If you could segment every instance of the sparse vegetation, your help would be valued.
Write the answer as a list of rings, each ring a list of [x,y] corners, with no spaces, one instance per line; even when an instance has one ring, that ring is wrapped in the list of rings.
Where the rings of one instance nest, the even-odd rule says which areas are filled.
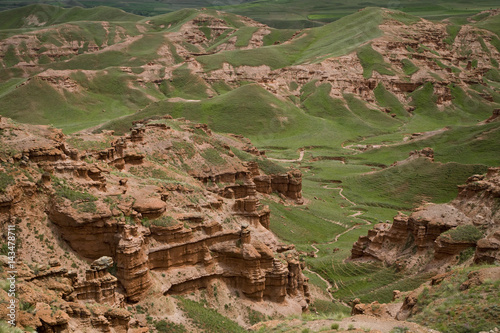
[[[222,165],[226,164],[226,160],[222,157],[220,152],[218,150],[211,148],[209,148],[204,150],[201,154],[204,159],[210,164],[215,165]]]
[[[162,320],[160,321],[159,321],[154,325],[157,331],[161,333],[183,333],[188,332],[186,328],[183,325],[177,324],[163,320]]]
[[[418,312],[411,320],[438,330],[440,331],[454,333],[488,331],[492,329],[498,324],[497,319],[500,314],[500,307],[496,302],[498,289],[500,285],[500,281],[486,281],[482,284],[478,286],[474,286],[465,291],[460,291],[460,286],[467,278],[467,274],[472,271],[478,270],[478,266],[477,267],[454,271],[450,278],[447,279],[440,284],[429,289],[424,290],[418,299]]]
[[[82,191],[77,191],[71,188],[62,181],[55,180],[54,183],[56,191],[56,196],[68,199],[73,202],[80,201],[91,202],[97,201],[97,197],[85,191],[81,192]],[[95,204],[91,206],[95,209]],[[86,208],[91,208],[90,206]]]
[[[14,183],[14,179],[10,174],[2,172],[1,174],[0,172],[0,193],[4,193],[5,191],[8,186],[13,184]]]
[[[149,227],[152,225],[162,227],[170,227],[178,224],[181,223],[173,218],[174,217],[168,216],[163,216],[159,218],[151,220],[145,219],[142,223],[144,226]]]
[[[208,333],[242,333],[246,331],[232,320],[221,315],[216,311],[212,309],[204,307],[203,305],[194,301],[182,297],[178,297],[179,303],[182,309],[195,324],[199,328]]]

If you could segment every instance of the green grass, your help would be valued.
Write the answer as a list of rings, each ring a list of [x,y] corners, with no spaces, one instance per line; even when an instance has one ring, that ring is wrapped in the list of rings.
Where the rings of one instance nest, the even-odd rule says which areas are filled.
[[[358,49],[357,54],[363,68],[363,77],[367,79],[371,78],[373,71],[377,71],[379,73],[383,75],[388,75],[392,76],[396,74],[390,69],[390,64],[386,63],[383,58],[381,54],[374,50],[373,49],[370,44],[368,44]]]
[[[462,225],[455,228],[449,230],[443,233],[442,233],[440,237],[448,238],[454,241],[461,242],[467,242],[474,243],[483,237],[483,232],[476,227],[472,225]]]
[[[369,303],[376,300],[382,303],[391,303],[393,295],[393,290],[408,291],[416,288],[432,276],[432,274],[419,274],[412,276],[408,276],[400,272],[396,272],[395,267],[385,267],[379,263],[369,263],[343,262],[330,256],[323,256],[316,258],[307,260],[308,264],[313,269],[339,288],[338,290],[333,293],[334,297],[346,302],[359,298],[364,303]]]
[[[276,43],[282,43],[290,39],[296,31],[297,30],[291,29],[271,29],[271,33],[266,35],[263,40],[264,46],[274,45]]]
[[[313,306],[320,315],[331,314],[340,314],[344,316],[349,316],[350,314],[350,308],[339,303],[335,302],[316,299],[311,305],[312,308]]]
[[[415,22],[414,15],[433,20],[440,20],[448,18],[453,22],[467,23],[466,17],[475,15],[481,11],[496,7],[497,3],[493,0],[465,1],[454,3],[443,0],[434,1],[426,0],[415,3],[409,0],[403,0],[397,3],[390,3],[380,0],[374,0],[368,3],[361,0],[354,0],[347,3],[332,2],[327,0],[318,0],[313,5],[297,0],[265,0],[257,2],[247,1],[228,1],[221,3],[208,0],[195,0],[188,2],[176,2],[172,1],[162,2],[150,0],[139,2],[131,0],[111,0],[106,2],[107,6],[116,7],[135,14],[148,16],[165,15],[180,16],[177,11],[187,7],[196,8],[219,6],[214,8],[250,17],[276,28],[287,28],[300,29],[312,27],[334,21],[354,13],[368,6],[388,7],[404,11],[390,16],[409,25]],[[106,18],[123,20],[128,19],[135,19],[126,17],[120,18],[120,12],[111,12],[105,15],[98,12],[105,11],[103,7],[98,7],[99,11],[91,12],[75,11],[77,18],[83,14],[90,15],[101,15]],[[0,9],[11,9],[21,6],[24,2],[4,1],[0,3]],[[92,7],[101,5],[103,3],[93,0],[79,0],[78,5],[85,7]],[[56,16],[60,11],[48,10],[46,15],[50,17]],[[61,2],[54,0],[48,0],[44,3],[61,6]],[[479,16],[473,17],[480,22],[489,19]],[[25,22],[12,20],[20,25]]]
[[[245,47],[249,45],[250,40],[252,36],[258,29],[257,27],[241,27],[234,36],[238,37],[237,38],[235,45],[237,47]]]
[[[189,142],[181,141],[174,141],[172,144],[175,151],[176,151],[180,154],[185,154],[188,158],[192,158],[196,154],[196,150],[193,144]]]
[[[173,72],[173,77],[171,81],[168,85],[168,93],[166,93],[166,97],[181,97],[181,98],[197,100],[207,98],[207,95],[206,91],[208,87],[204,81],[200,77],[193,75],[186,65],[182,65],[181,67],[176,68]]]
[[[13,177],[9,174],[3,172],[1,173],[0,174],[0,193],[4,193],[7,187],[13,184],[14,184],[14,177]]]
[[[193,322],[199,328],[204,332],[211,333],[233,333],[246,332],[246,330],[230,319],[223,316],[213,309],[207,308],[203,305],[194,301],[180,297],[178,299],[180,307]]]
[[[23,333],[24,331],[16,327],[14,327],[6,322],[2,320],[1,322],[0,320],[0,333]]]
[[[287,169],[282,166],[267,159],[262,159],[233,147],[231,147],[231,151],[240,159],[243,161],[251,161],[256,162],[261,170],[265,173],[269,175],[274,174],[279,174],[286,173]]]
[[[498,291],[500,286],[500,281],[494,281],[488,280],[478,286],[473,286],[464,292],[459,289],[461,284],[467,280],[467,275],[471,272],[486,267],[475,267],[454,271],[450,277],[446,279],[438,285],[431,288],[426,288],[418,298],[418,307],[416,310],[416,314],[409,318],[410,320],[443,332],[455,333],[489,331],[498,325],[498,318],[500,315],[500,307],[497,301],[500,296]]]
[[[363,119],[364,122],[370,124],[371,127],[377,129],[381,131],[385,131],[396,130],[401,124],[399,121],[391,117],[387,114],[379,110],[369,108],[363,101],[357,98],[352,94],[346,94],[343,96],[346,101],[349,108],[359,119]]]
[[[352,158],[352,163],[375,163],[389,165],[398,160],[402,160],[408,157],[409,152],[415,150],[420,150],[426,147],[430,147],[434,149],[434,157],[437,162],[445,163],[450,162],[469,164],[479,163],[484,165],[495,166],[500,163],[500,159],[496,153],[500,147],[500,126],[496,123],[489,123],[491,124],[464,126],[450,126],[448,130],[437,134],[426,139],[415,141],[409,141],[365,152]],[[380,143],[380,141],[372,142],[373,143]]]
[[[176,324],[172,322],[168,322],[164,320],[163,320],[156,322],[154,326],[159,333],[187,333],[188,331],[185,327],[184,325]]]
[[[223,165],[227,163],[227,161],[221,156],[221,152],[213,148],[208,148],[201,152],[201,155],[209,164],[214,165]]]
[[[36,124],[50,124],[62,128],[67,132],[72,132],[97,125],[108,120],[132,113],[134,109],[140,108],[150,103],[143,88],[132,89],[129,84],[134,84],[132,77],[118,70],[108,70],[104,72],[100,72],[91,79],[87,78],[84,74],[75,75],[71,77],[85,88],[84,93],[60,92],[47,82],[39,80],[32,80],[27,84],[5,94],[0,99],[5,108],[4,116],[10,117],[18,121]],[[27,94],[32,98],[26,98]]]
[[[162,115],[167,112],[174,117],[184,117],[193,121],[208,124],[212,130],[219,132],[234,133],[248,135],[262,135],[272,136],[278,133],[297,129],[298,124],[295,118],[300,117],[300,110],[290,103],[279,99],[258,85],[254,84],[249,84],[230,91],[222,95],[217,96],[211,99],[203,100],[199,103],[193,102],[173,102],[163,101],[151,104],[147,108],[128,117],[124,117],[107,125],[106,128],[114,129],[120,132],[128,130],[132,121],[158,115]],[[234,122],[238,119],[245,119],[244,123],[240,121]],[[255,103],[247,103],[248,99]],[[279,119],[284,116],[286,120]]]
[[[444,164],[434,164],[425,158],[419,158],[400,165],[382,170],[372,174],[360,175],[345,179],[343,184],[347,195],[355,202],[369,206],[390,207],[400,210],[409,210],[420,204],[423,200],[440,203],[448,202],[457,195],[456,186],[464,183],[470,175],[484,173],[488,168],[483,165],[468,165],[451,162]]]
[[[144,226],[149,227],[152,225],[162,227],[169,227],[174,226],[180,223],[179,221],[170,216],[162,216],[162,217],[152,220],[145,220],[142,222]]]
[[[53,25],[62,23],[80,21],[129,21],[133,22],[138,21],[142,17],[128,13],[121,10],[109,7],[97,7],[89,9],[75,7],[73,8],[62,8],[57,6],[53,6],[41,4],[34,4],[28,6],[0,12],[0,29],[10,29],[32,27],[37,25],[31,25],[24,18],[31,15],[37,18],[39,24],[44,23],[43,26]]]
[[[408,113],[402,103],[398,99],[398,98],[385,88],[385,86],[380,82],[374,90],[374,94],[377,101],[380,106],[384,107],[389,109],[391,113],[395,113],[398,116],[403,117],[407,117]]]
[[[226,51],[217,54],[197,57],[207,72],[221,67],[224,62],[237,66],[245,65],[254,66],[267,65],[274,69],[296,64],[319,61],[327,57],[344,55],[354,50],[361,44],[373,38],[380,36],[381,32],[377,27],[383,20],[383,12],[376,8],[368,8],[349,17],[321,27],[308,30],[300,37],[285,45],[266,46],[259,49]]]
[[[411,75],[415,73],[420,69],[412,63],[409,59],[403,59],[401,61],[405,75],[411,76]]]
[[[107,140],[103,141],[101,141],[83,140],[82,138],[74,137],[70,137],[66,139],[66,142],[72,146],[80,150],[103,150],[111,147],[111,143],[112,139],[111,138]]]
[[[453,45],[454,42],[456,37],[460,31],[462,27],[459,25],[455,25],[451,24],[446,26],[446,30],[448,35],[444,40],[444,42],[450,45]]]
[[[55,188],[55,195],[61,198],[65,198],[73,202],[78,201],[83,201],[92,202],[97,201],[97,197],[94,196],[85,191],[81,192],[73,189],[68,186],[65,182],[55,178],[53,180],[53,185]]]
[[[497,35],[498,36],[500,36],[500,19],[498,15],[494,15],[482,20],[475,24],[477,27],[491,31]]]

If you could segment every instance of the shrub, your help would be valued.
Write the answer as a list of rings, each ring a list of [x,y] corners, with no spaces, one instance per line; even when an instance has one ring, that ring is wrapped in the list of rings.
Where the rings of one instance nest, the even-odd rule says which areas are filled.
[[[474,243],[483,237],[483,232],[476,227],[472,225],[463,225],[449,230],[443,233],[441,237],[446,237],[454,241],[461,242],[467,242]]]
[[[204,159],[209,163],[215,165],[222,165],[226,164],[226,160],[220,156],[220,154],[216,149],[210,148],[205,150],[201,153],[201,154]]]
[[[337,323],[335,323],[331,325],[331,329],[334,330],[340,329],[339,328],[339,324]]]
[[[7,187],[12,184],[14,183],[14,179],[11,175],[4,173],[0,173],[0,193],[4,193]]]
[[[72,189],[63,183],[56,183],[56,195],[59,197],[63,197],[73,202],[76,201],[96,201],[98,198],[92,195],[87,192],[82,192],[76,191]]]
[[[173,217],[169,216],[163,216],[159,218],[151,221],[151,224],[156,226],[163,227],[168,227],[173,226],[179,223],[179,221],[175,220]]]
[[[182,333],[187,332],[186,328],[182,325],[177,324],[170,322],[166,322],[165,320],[161,320],[155,324],[155,328],[156,328],[158,332],[163,333]]]
[[[13,327],[9,324],[5,322],[0,322],[0,333],[23,333],[23,330],[20,329],[16,327]]]
[[[233,333],[247,332],[235,322],[221,315],[216,311],[214,309],[206,308],[201,304],[184,298],[179,298],[179,304],[184,312],[186,312],[187,316],[192,319],[196,326],[200,328],[203,332],[224,333],[222,332]]]
[[[261,313],[252,309],[249,309],[248,312],[248,316],[250,324],[253,325],[263,321],[266,319],[264,314]]]

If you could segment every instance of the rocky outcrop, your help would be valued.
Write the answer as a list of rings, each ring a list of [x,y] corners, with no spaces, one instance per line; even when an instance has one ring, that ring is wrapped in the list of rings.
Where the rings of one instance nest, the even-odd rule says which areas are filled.
[[[478,263],[482,263],[493,264],[500,262],[500,231],[496,231],[491,235],[485,238],[479,240],[476,245],[476,249],[475,253],[474,262]]]
[[[104,203],[97,201],[94,212],[79,212],[78,208],[74,208],[72,203],[69,199],[53,198],[47,212],[49,218],[59,229],[64,240],[66,240],[74,250],[84,257],[92,259],[97,259],[104,255],[113,257],[116,247],[116,242],[113,236],[118,233],[118,221],[112,219],[112,213],[109,208]]]
[[[499,168],[490,168],[486,175],[476,175],[469,178],[466,185],[459,186],[459,193],[456,199],[449,204],[432,204],[419,208],[409,216],[401,214],[395,217],[392,224],[383,223],[375,225],[369,232],[367,236],[360,236],[358,240],[353,246],[350,259],[355,260],[377,260],[403,267],[412,267],[419,264],[419,269],[434,269],[441,270],[449,264],[456,262],[459,254],[469,248],[475,248],[474,262],[496,263],[500,259],[500,224],[500,181]],[[471,236],[469,232],[473,232],[477,236]],[[430,262],[428,254],[433,254]]]
[[[219,233],[187,243],[177,244],[150,249],[149,254],[149,266],[151,270],[163,272],[170,277],[162,289],[165,294],[191,291],[204,286],[213,279],[221,279],[235,288],[242,291],[247,297],[258,300],[267,299],[277,302],[282,302],[287,295],[296,296],[306,300],[309,296],[307,284],[298,261],[292,258],[279,260],[275,258],[272,250],[264,244],[256,240],[252,239],[250,230],[245,226],[238,232],[229,232]],[[196,271],[189,275],[180,274],[180,268],[187,265],[196,266]],[[307,302],[303,302],[304,310],[307,306]]]
[[[144,295],[150,287],[152,282],[149,273],[148,261],[149,261],[146,245],[143,237],[138,231],[136,226],[124,226],[120,234],[114,235],[117,240],[115,258],[117,265],[116,274],[120,282],[126,291],[127,299],[132,302],[139,301]]]
[[[85,280],[77,283],[74,286],[75,290],[73,295],[69,299],[88,301],[91,300],[100,303],[114,304],[116,301],[115,291],[117,287],[117,278],[108,273],[105,268],[99,269],[94,268],[86,271]]]
[[[213,135],[207,126],[181,121],[174,125],[187,130],[175,130],[163,123],[165,118],[151,124],[145,122],[137,123],[130,135],[114,139],[109,132],[98,134],[97,140],[90,134],[81,134],[66,143],[62,133],[42,126],[33,130],[29,125],[11,126],[23,139],[27,128],[31,136],[22,153],[2,161],[2,172],[12,172],[10,163],[18,162],[33,181],[15,176],[0,196],[0,221],[12,224],[12,212],[29,212],[29,218],[14,223],[23,223],[23,230],[33,230],[37,236],[34,244],[39,245],[43,235],[42,251],[52,251],[56,246],[65,248],[49,256],[61,258],[60,263],[50,259],[50,268],[35,267],[36,273],[27,273],[24,279],[28,284],[23,297],[39,311],[40,317],[25,311],[24,324],[47,332],[71,330],[75,327],[97,332],[128,332],[131,314],[118,308],[130,303],[143,302],[150,293],[176,294],[196,291],[213,283],[221,283],[251,300],[273,302],[279,307],[292,303],[295,310],[307,309],[310,297],[306,278],[302,272],[303,266],[294,247],[282,247],[269,230],[270,209],[258,199],[274,190],[295,200],[301,198],[301,175],[297,172],[268,176],[269,188],[260,193],[253,179],[261,175],[256,162],[242,162],[226,147],[222,152],[227,165],[199,170],[200,179],[194,178],[185,171],[176,169],[181,161],[193,168],[208,161],[201,156],[205,149],[215,149],[226,145],[213,142],[214,138],[199,140],[196,144],[186,141],[196,131],[203,131],[202,138]],[[51,300],[58,298],[58,311],[52,306],[50,313],[31,296],[35,289],[34,285],[50,295],[41,299],[43,304],[52,304]],[[232,138],[242,142],[238,149],[249,145],[246,139]],[[110,149],[101,149],[104,142],[112,142]],[[48,239],[52,235],[57,238],[57,245]],[[79,146],[100,148],[79,150]],[[45,222],[32,227],[35,220]],[[77,268],[69,273],[66,267]],[[46,258],[37,256],[39,263]]]
[[[285,174],[261,175],[257,176],[253,178],[256,188],[259,193],[271,194],[269,193],[276,192],[282,194],[287,197],[295,200],[302,203],[302,176],[301,172],[297,170],[293,170]]]
[[[428,147],[425,148],[421,150],[416,150],[409,153],[410,157],[423,157],[427,158],[432,161],[434,161],[434,152],[432,148]]]

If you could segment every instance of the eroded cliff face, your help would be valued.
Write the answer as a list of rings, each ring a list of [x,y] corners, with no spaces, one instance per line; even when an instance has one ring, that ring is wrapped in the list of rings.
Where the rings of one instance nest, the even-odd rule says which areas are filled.
[[[466,185],[459,186],[459,193],[456,199],[448,204],[430,204],[419,208],[409,216],[399,213],[394,219],[392,224],[384,223],[377,224],[366,236],[361,236],[353,246],[351,260],[379,260],[391,265],[395,264],[402,268],[410,268],[421,270],[443,271],[448,267],[468,259],[476,263],[498,263],[500,254],[500,168],[490,168],[486,175],[476,175],[469,178]]]
[[[1,191],[0,219],[4,227],[9,223],[15,224],[24,243],[19,250],[19,259],[36,265],[26,268],[26,281],[57,292],[58,311],[45,318],[39,312],[19,324],[43,327],[47,331],[72,331],[72,326],[82,325],[98,331],[128,331],[131,314],[119,308],[127,304],[142,301],[158,290],[164,295],[183,294],[207,287],[215,282],[224,284],[250,300],[270,302],[285,307],[296,304],[298,309],[307,310],[309,299],[307,280],[302,273],[303,265],[296,250],[283,247],[269,230],[270,208],[261,204],[259,198],[276,191],[292,204],[301,203],[301,175],[295,171],[280,175],[264,175],[255,162],[241,162],[231,150],[247,147],[248,141],[232,137],[216,136],[205,126],[167,118],[137,123],[128,136],[115,138],[110,132],[99,134],[84,133],[67,139],[60,131],[42,126],[20,125],[1,117],[2,141],[2,173],[7,175]],[[26,304],[37,308],[45,307],[50,302],[28,298],[27,292],[20,295]],[[88,309],[90,303],[106,304],[109,310],[104,311]],[[53,266],[41,274],[38,268],[48,264],[50,259]],[[255,183],[263,179],[268,186],[264,187]],[[59,283],[48,281],[54,276]]]

